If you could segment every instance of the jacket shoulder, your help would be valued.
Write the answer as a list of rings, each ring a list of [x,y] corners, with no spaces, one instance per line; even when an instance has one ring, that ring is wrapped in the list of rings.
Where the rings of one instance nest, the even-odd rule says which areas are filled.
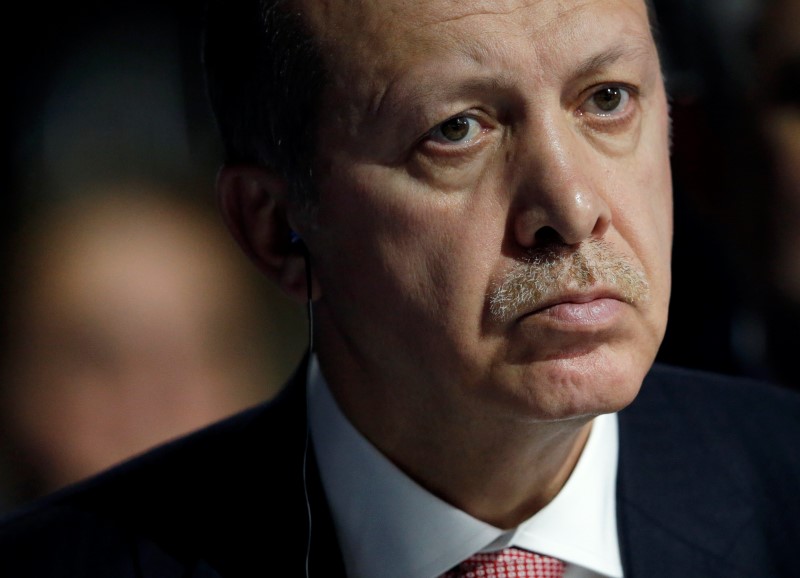
[[[650,409],[655,405],[667,403],[675,409],[714,425],[732,424],[732,421],[740,422],[735,430],[727,433],[734,435],[739,431],[743,437],[759,438],[773,429],[788,429],[787,433],[800,433],[800,394],[790,389],[754,379],[731,376],[656,364],[645,379],[640,395],[632,406],[631,410]]]
[[[788,474],[800,479],[800,395],[792,390],[756,380],[657,365],[648,375],[636,400],[620,414],[620,421],[624,428],[647,428],[651,435],[657,437],[665,436],[685,444],[684,453],[690,453],[690,448],[701,447],[712,453],[706,455],[712,462],[715,456],[725,456],[742,468],[749,468],[760,476],[770,478],[774,464],[781,463],[782,473],[775,481],[785,480]],[[659,424],[657,431],[653,429],[653,424]]]
[[[187,565],[196,565],[198,560],[230,560],[230,550],[250,546],[248,533],[242,531],[245,519],[275,520],[283,532],[277,539],[304,530],[297,521],[305,520],[302,475],[304,465],[305,405],[302,387],[293,386],[269,402],[160,447],[89,480],[52,495],[12,515],[0,525],[0,575],[19,576],[185,576]],[[269,525],[257,537],[267,542],[274,540]],[[288,504],[299,503],[295,517],[285,516]],[[154,565],[151,573],[140,567],[144,563]]]
[[[800,396],[790,390],[752,380],[656,365],[648,375],[636,400],[619,414],[620,432],[618,486],[619,519],[629,557],[625,565],[632,575],[662,576],[685,575],[723,576],[784,576],[795,566],[794,547],[800,540],[800,503],[797,499],[797,489],[800,485]],[[675,560],[683,560],[687,567],[675,574]]]

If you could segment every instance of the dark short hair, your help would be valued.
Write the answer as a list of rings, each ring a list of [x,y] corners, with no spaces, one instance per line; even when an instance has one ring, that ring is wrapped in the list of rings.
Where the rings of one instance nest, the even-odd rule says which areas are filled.
[[[313,164],[317,134],[318,117],[321,111],[321,97],[326,78],[323,58],[296,0],[210,0],[208,4],[204,56],[209,94],[224,144],[227,163],[247,163],[267,167],[287,179],[293,200],[312,204],[316,199],[313,177]],[[645,0],[655,37],[656,19],[652,0]]]
[[[204,50],[204,58],[209,95],[225,148],[226,162],[230,164],[255,164],[269,168],[287,179],[293,199],[305,202],[312,201],[312,165],[315,148],[317,120],[321,107],[321,95],[325,80],[323,60],[301,13],[292,0],[210,0],[208,6]]]

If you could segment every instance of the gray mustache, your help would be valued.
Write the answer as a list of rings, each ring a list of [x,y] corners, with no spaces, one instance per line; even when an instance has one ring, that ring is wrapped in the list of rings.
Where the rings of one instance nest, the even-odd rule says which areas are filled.
[[[526,258],[516,264],[489,293],[489,312],[494,319],[500,322],[507,322],[520,315],[540,307],[549,300],[570,291],[583,290],[598,286],[614,291],[626,302],[632,304],[646,300],[649,289],[644,272],[632,264],[628,257],[621,255],[603,241],[591,240],[574,247],[563,245],[549,245],[531,250]]]

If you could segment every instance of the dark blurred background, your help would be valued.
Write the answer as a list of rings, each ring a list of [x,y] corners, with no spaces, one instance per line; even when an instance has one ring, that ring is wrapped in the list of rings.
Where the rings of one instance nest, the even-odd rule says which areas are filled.
[[[800,89],[800,0],[655,0],[662,36],[662,52],[673,117],[673,172],[675,195],[674,281],[668,332],[658,359],[666,362],[723,372],[766,378],[796,388],[799,374],[795,363],[800,315]]]
[[[0,511],[86,475],[152,445],[274,394],[301,355],[305,338],[302,313],[263,282],[226,237],[214,208],[213,181],[222,156],[204,90],[200,57],[203,2],[110,0],[13,6],[4,39],[8,105],[3,116],[1,226],[3,352],[0,397]],[[800,0],[656,0],[664,66],[672,102],[675,203],[674,281],[670,325],[658,360],[703,369],[767,378],[792,387],[799,382],[795,363],[800,296]]]
[[[0,373],[0,511],[80,479],[150,447],[273,396],[298,362],[305,346],[305,315],[258,274],[226,232],[216,209],[213,188],[221,154],[204,89],[200,52],[203,17],[202,2],[114,1],[15,5],[4,38],[8,104],[3,117],[2,194],[2,350]]]

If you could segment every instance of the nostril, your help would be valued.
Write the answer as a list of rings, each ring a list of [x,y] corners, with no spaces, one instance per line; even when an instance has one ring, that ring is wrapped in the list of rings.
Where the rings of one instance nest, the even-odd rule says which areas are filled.
[[[553,228],[549,226],[543,226],[535,234],[535,240],[536,246],[542,246],[562,244],[566,244],[566,243],[562,236]]]

